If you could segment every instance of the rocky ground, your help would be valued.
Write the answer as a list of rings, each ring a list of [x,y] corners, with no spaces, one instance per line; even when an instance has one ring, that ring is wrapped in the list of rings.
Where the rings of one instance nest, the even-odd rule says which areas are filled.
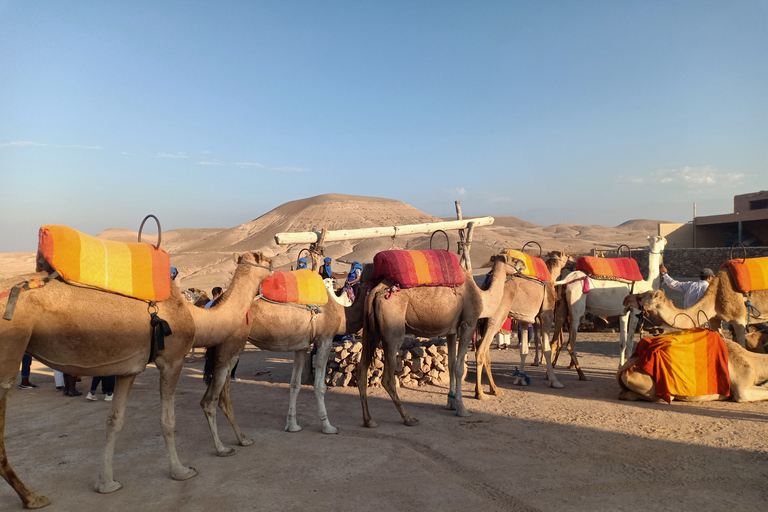
[[[256,442],[228,458],[217,458],[199,402],[204,390],[201,374],[203,362],[199,354],[186,365],[176,397],[177,445],[182,461],[198,469],[198,476],[182,483],[170,479],[159,422],[158,372],[151,367],[137,379],[129,399],[126,424],[116,446],[114,470],[124,489],[107,496],[92,491],[103,447],[108,402],[63,397],[55,390],[51,371],[34,363],[32,381],[40,385],[38,390],[15,390],[9,401],[5,439],[11,463],[28,485],[54,502],[48,510],[238,511],[243,510],[362,511],[484,510],[545,511],[763,511],[768,501],[768,402],[740,404],[731,402],[653,404],[617,401],[618,335],[583,333],[579,345],[582,365],[593,380],[581,382],[573,371],[557,368],[564,390],[548,388],[541,369],[531,369],[531,387],[513,387],[511,374],[519,363],[518,350],[492,351],[494,372],[505,395],[484,401],[474,400],[474,354],[470,353],[470,373],[462,394],[473,416],[461,419],[445,409],[446,387],[430,385],[399,390],[406,407],[422,424],[406,428],[383,388],[369,390],[371,412],[379,428],[363,428],[357,388],[329,388],[326,399],[331,422],[341,430],[338,435],[322,435],[312,388],[305,385],[299,397],[298,412],[303,432],[284,433],[292,355],[248,349],[242,357],[232,394],[239,423]],[[8,485],[0,484],[0,510],[21,510],[21,503]],[[219,429],[225,444],[232,447],[236,440],[224,416],[219,413]],[[87,392],[89,377],[79,387]]]

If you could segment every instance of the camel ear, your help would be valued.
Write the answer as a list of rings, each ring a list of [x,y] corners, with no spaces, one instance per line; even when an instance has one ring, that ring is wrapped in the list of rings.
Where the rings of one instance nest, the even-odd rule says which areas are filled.
[[[237,253],[233,253],[234,261],[236,264],[238,263],[240,258],[238,254]]]

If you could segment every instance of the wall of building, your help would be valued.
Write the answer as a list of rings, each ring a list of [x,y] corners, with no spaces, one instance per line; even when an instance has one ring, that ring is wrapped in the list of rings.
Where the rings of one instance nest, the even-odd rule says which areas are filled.
[[[659,225],[659,235],[665,237],[667,240],[667,248],[678,248],[693,247],[694,243],[693,236],[694,228],[692,223],[663,223]]]

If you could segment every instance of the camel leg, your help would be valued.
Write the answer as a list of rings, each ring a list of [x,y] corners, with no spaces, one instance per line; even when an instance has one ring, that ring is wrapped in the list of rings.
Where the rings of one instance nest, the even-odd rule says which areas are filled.
[[[0,473],[9,485],[15,490],[22,501],[24,508],[33,509],[44,507],[50,504],[50,500],[46,497],[38,495],[26,486],[17,475],[8,462],[4,439],[4,433],[7,404],[7,400],[11,385],[15,384],[15,373],[14,375],[14,381],[0,387]]]
[[[491,369],[490,348],[494,335],[501,326],[501,322],[494,322],[491,317],[487,321],[485,333],[478,347],[476,347],[476,369],[477,377],[476,381],[475,398],[481,400],[488,399],[488,396],[483,392],[482,383],[483,371],[487,372],[489,383],[489,394],[497,396],[501,396],[503,393],[496,385],[493,379]]]
[[[387,342],[386,340],[383,340],[384,358],[384,365],[382,377],[382,384],[390,396],[404,421],[405,425],[410,426],[415,426],[420,424],[419,420],[410,416],[404,408],[397,392],[394,372],[397,353],[398,348],[397,344]]]
[[[306,359],[307,351],[303,349],[294,352],[294,362],[290,385],[290,394],[288,414],[286,420],[285,431],[294,432],[302,431],[302,427],[297,422],[296,415],[297,417],[296,407],[298,394],[301,389],[301,380]]]
[[[224,393],[224,389],[228,383],[230,372],[230,365],[223,363],[220,358],[220,350],[217,350],[217,357],[213,377],[200,403],[209,425],[209,429],[213,439],[217,455],[222,457],[234,455],[235,450],[231,448],[226,448],[221,441],[218,432],[216,410],[216,405],[221,402],[221,398]],[[224,401],[231,401],[227,392],[227,396]]]
[[[161,420],[161,426],[166,446],[172,478],[179,481],[186,480],[195,476],[197,472],[194,468],[183,466],[178,457],[175,444],[175,390],[182,370],[183,358],[173,361],[168,361],[158,358],[155,363],[160,373]],[[229,378],[229,372],[225,376]]]
[[[106,444],[103,456],[100,473],[97,481],[95,490],[100,493],[110,493],[118,490],[122,487],[120,483],[114,480],[113,475],[113,458],[116,439],[122,429],[124,421],[124,415],[128,394],[136,376],[134,375],[116,376],[115,387],[111,404],[106,423]]]
[[[534,366],[539,366],[541,361],[539,351],[539,343],[540,339],[539,331],[539,327],[538,323],[534,323],[533,326],[534,338],[533,343],[534,341],[534,347],[535,351],[534,356],[534,360],[531,365]],[[543,346],[542,351],[541,357],[543,358]]]
[[[569,336],[567,347],[571,360],[571,363],[568,368],[574,368],[577,372],[579,376],[579,380],[584,381],[591,381],[592,379],[585,374],[582,369],[578,361],[577,353],[575,348],[575,344]]]
[[[375,428],[379,425],[372,418],[370,414],[367,397],[368,373],[370,362],[373,356],[371,352],[375,350],[366,338],[369,336],[374,336],[370,328],[365,328],[363,332],[363,352],[357,368],[357,374],[356,378],[357,382],[358,390],[361,402],[364,425],[369,428]]]
[[[541,340],[544,348],[542,349],[547,369],[547,374],[550,383],[550,387],[555,388],[563,388],[564,386],[557,378],[554,372],[551,360],[551,347],[549,337],[549,331],[553,322],[553,315],[551,311],[546,311],[541,313],[541,323],[542,327],[541,332],[542,333]]]
[[[456,362],[454,369],[456,376],[452,378],[452,382],[455,382],[454,401],[457,416],[464,417],[472,415],[466,408],[463,403],[462,385],[465,368],[464,362],[471,339],[472,327],[468,322],[464,321],[459,328],[458,352]]]
[[[316,356],[314,362],[314,371],[315,375],[314,388],[323,433],[328,434],[337,434],[339,430],[330,423],[325,405],[325,396],[327,388],[325,378],[328,357],[332,348],[332,337],[317,342],[318,347]]]
[[[637,364],[637,358],[634,357],[627,360],[619,369],[616,376],[618,384],[622,389],[619,395],[618,399],[630,401],[643,400],[654,402],[659,402],[663,401],[656,395],[656,390],[655,383],[651,375],[643,370],[635,368],[630,370],[630,368]]]
[[[520,353],[521,369],[520,371],[524,376],[525,372],[525,367],[526,357],[529,351],[528,344],[528,333],[527,328],[520,327],[520,341],[519,339],[520,347]],[[518,376],[513,383],[516,385],[527,386],[529,382],[525,378]]]
[[[227,379],[222,389],[218,404],[232,426],[240,446],[250,446],[254,441],[244,434],[237,423],[235,417],[230,394],[230,379]],[[231,374],[231,367],[229,371]]]
[[[734,341],[738,342],[743,348],[746,348],[746,319],[739,319],[730,322],[733,328],[734,332]]]
[[[623,366],[627,358],[626,352],[629,345],[631,344],[634,337],[634,333],[629,331],[629,327],[635,324],[631,321],[632,313],[632,308],[619,318],[620,349],[620,367]]]
[[[446,410],[456,410],[455,401],[456,386],[454,376],[456,375],[457,355],[457,334],[449,334],[446,336],[448,351],[449,388],[446,406],[445,407]],[[461,385],[459,382],[459,390]]]

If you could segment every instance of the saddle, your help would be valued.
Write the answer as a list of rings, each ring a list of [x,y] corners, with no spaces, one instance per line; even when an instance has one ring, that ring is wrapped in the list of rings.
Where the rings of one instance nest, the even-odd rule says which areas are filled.
[[[739,291],[744,292],[763,290],[768,289],[768,257],[760,257],[741,260],[732,259],[725,262],[721,267],[729,269]]]
[[[37,271],[50,271],[46,264],[55,270],[65,281],[108,291],[143,300],[159,302],[168,298],[171,292],[170,263],[167,252],[146,243],[128,243],[102,240],[62,225],[45,225],[40,228],[37,261]]]
[[[525,269],[520,274],[524,276],[536,279],[545,282],[549,282],[552,280],[550,271],[543,259],[528,254],[518,250],[506,249],[503,254],[513,258],[519,259],[525,263]]]
[[[423,286],[439,286],[456,287],[462,285],[466,281],[457,254],[444,250],[389,250],[377,253],[374,257],[374,266],[371,281],[375,285],[387,278],[401,288],[409,288]]]
[[[290,303],[306,305],[325,305],[328,301],[328,294],[322,278],[318,273],[308,269],[301,269],[294,271],[276,271],[261,283],[261,295],[267,300],[279,303]]]
[[[600,278],[618,279],[635,282],[644,281],[638,265],[634,258],[604,258],[588,256],[582,256],[577,259],[576,271],[581,271],[593,277]]]

